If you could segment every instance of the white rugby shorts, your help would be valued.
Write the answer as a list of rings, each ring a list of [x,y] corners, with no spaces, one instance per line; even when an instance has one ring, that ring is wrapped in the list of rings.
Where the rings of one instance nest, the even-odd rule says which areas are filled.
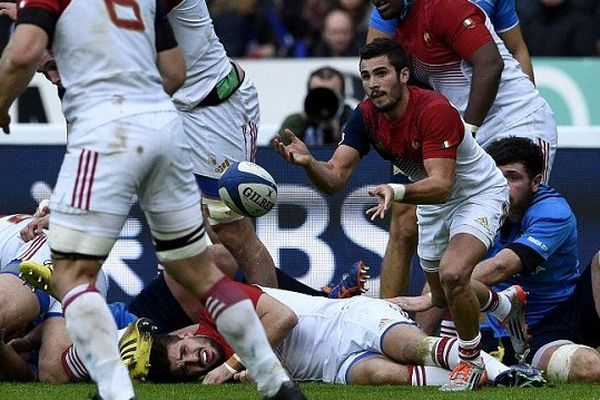
[[[175,111],[138,114],[113,121],[86,132],[78,132],[76,123],[69,137],[67,150],[50,203],[52,223],[76,230],[84,230],[88,235],[117,238],[136,194],[142,209],[148,213],[171,213],[192,208],[196,204],[200,207],[200,195],[193,175],[189,154],[190,150],[183,132],[180,115]],[[162,226],[164,232],[174,232],[191,228],[199,224],[196,218],[182,224],[180,217],[177,227]],[[105,227],[102,218],[93,218],[94,224],[86,224],[80,216],[93,215],[107,215]],[[122,220],[120,224],[115,224],[115,218]]]
[[[255,86],[246,76],[241,85],[228,100],[215,106],[203,107],[196,107],[189,111],[182,112],[184,131],[187,135],[192,152],[191,158],[195,174],[218,179],[231,162],[248,161],[255,161],[257,137],[260,121],[258,97]]]
[[[418,244],[417,253],[422,260],[421,265],[424,271],[433,273],[438,271],[441,258],[448,245],[451,238],[460,233],[466,233],[476,237],[489,249],[500,226],[508,210],[509,198],[509,188],[503,185],[496,187],[492,187],[474,196],[453,201],[443,205],[423,205],[417,207],[418,233]]]

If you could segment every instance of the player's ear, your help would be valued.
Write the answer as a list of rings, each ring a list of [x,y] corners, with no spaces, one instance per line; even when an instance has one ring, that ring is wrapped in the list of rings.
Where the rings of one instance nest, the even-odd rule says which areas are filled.
[[[532,182],[532,186],[533,192],[537,192],[542,181],[542,174],[539,174],[535,176]]]
[[[407,83],[410,77],[410,71],[408,67],[405,67],[401,69],[399,76],[402,83],[405,84]]]

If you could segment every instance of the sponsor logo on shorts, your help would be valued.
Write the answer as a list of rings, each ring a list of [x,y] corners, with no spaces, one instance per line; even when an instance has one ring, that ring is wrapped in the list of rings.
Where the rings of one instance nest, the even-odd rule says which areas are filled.
[[[489,222],[487,218],[488,217],[479,217],[474,219],[474,221],[480,225],[485,229],[488,231],[489,231]]]
[[[223,173],[231,164],[231,162],[229,159],[225,159],[225,161],[224,161],[215,168],[215,172],[219,173]]]

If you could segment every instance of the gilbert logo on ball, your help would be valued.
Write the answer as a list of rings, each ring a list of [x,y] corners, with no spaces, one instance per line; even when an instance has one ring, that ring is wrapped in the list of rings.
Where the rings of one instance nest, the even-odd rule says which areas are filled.
[[[225,204],[238,214],[250,217],[259,217],[264,215],[270,211],[276,203],[277,199],[277,186],[272,176],[264,169],[258,165],[251,162],[243,161],[238,163],[234,163],[227,168],[218,181],[219,191],[219,195]]]

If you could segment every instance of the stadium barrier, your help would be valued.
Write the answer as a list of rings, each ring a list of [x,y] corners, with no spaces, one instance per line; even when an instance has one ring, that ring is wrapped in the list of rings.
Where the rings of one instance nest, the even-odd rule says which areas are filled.
[[[371,267],[370,296],[378,297],[380,261],[386,247],[388,219],[372,222],[365,216],[365,210],[376,201],[367,195],[367,189],[372,185],[388,181],[391,167],[374,152],[369,153],[362,161],[346,189],[334,196],[327,196],[314,189],[301,169],[284,163],[271,147],[260,147],[257,156],[258,162],[273,175],[278,183],[279,197],[278,204],[269,214],[256,220],[257,232],[273,256],[277,265],[291,275],[316,288],[330,281],[339,279],[355,260],[362,259]],[[579,247],[581,263],[585,266],[600,245],[600,135],[599,128],[560,128],[561,147],[557,153],[550,183],[568,199],[578,219],[579,225]],[[39,200],[49,197],[56,180],[65,150],[64,144],[37,145],[44,133],[43,129],[27,134],[30,129],[15,128],[10,139],[4,136],[0,139],[0,158],[2,165],[0,176],[0,214],[33,212]],[[124,300],[136,294],[157,272],[157,262],[153,254],[151,239],[139,208],[135,205],[110,256],[106,262],[106,270],[111,280],[110,298],[114,300]],[[414,264],[411,291],[416,292],[422,284],[422,274]],[[320,159],[329,159],[333,148],[314,148],[314,155]],[[47,129],[48,135],[60,135]],[[8,139],[18,144],[6,145]]]

